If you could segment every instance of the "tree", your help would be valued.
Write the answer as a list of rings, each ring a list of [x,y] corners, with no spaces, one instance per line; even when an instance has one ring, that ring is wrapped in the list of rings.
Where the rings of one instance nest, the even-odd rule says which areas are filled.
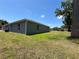
[[[53,27],[55,28],[51,28],[51,30],[56,31],[64,31],[64,29],[59,27]]]
[[[2,19],[0,19],[0,25],[4,25],[9,23],[8,22]]]
[[[60,30],[59,27],[55,27],[50,30],[59,31]]]
[[[61,31],[67,31],[67,29],[65,25],[61,25],[63,26],[59,27],[63,30]]]
[[[56,16],[61,16],[62,15],[64,20],[63,21],[63,22],[66,28],[67,27],[69,32],[70,30],[71,32],[72,22],[72,4],[71,0],[69,1],[70,0],[62,2],[61,3],[61,9],[56,9],[55,12]]]

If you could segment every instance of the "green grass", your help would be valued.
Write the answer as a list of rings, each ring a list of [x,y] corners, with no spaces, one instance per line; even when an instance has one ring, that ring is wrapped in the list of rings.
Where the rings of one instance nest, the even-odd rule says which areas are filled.
[[[69,40],[68,41],[68,37],[70,36],[70,33],[68,32],[53,31],[51,32],[39,34],[34,35],[30,35],[30,36],[22,34],[9,32],[0,31],[0,59],[77,59],[79,58],[78,54],[79,55],[78,51],[79,52],[78,48],[79,50],[79,45],[76,44]]]
[[[67,39],[67,37],[71,35],[70,34],[69,32],[64,32],[58,31],[60,32],[56,31],[52,31],[52,32],[40,34],[34,35],[32,35],[32,38],[39,39],[43,39],[56,40],[63,39]]]

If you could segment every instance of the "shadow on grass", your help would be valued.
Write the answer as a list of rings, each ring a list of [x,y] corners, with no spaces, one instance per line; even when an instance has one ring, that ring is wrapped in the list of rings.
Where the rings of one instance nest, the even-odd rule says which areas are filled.
[[[70,36],[66,38],[70,40],[73,39],[79,39],[79,37],[73,37]]]
[[[66,38],[74,43],[79,44],[79,37],[68,37]]]
[[[47,32],[41,32],[37,33],[27,34],[28,36],[40,34],[49,33]]]

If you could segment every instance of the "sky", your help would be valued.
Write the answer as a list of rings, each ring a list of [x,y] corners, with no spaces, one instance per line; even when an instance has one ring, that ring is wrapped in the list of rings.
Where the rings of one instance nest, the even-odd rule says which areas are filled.
[[[55,9],[57,8],[61,8],[60,5],[60,4],[62,0],[0,0],[0,19],[3,19],[11,23],[12,22],[26,18],[27,19],[28,19],[39,22],[40,23],[50,26],[51,28],[54,27],[58,27],[62,25],[63,25],[61,17],[56,17],[54,11],[55,13]]]

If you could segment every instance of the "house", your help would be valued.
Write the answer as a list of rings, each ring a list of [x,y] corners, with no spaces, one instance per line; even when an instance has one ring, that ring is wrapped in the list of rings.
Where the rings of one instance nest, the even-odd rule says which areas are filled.
[[[0,30],[2,30],[2,26],[0,26]]]
[[[15,32],[29,35],[32,34],[40,33],[44,32],[48,32],[49,31],[49,27],[45,25],[31,20],[24,19],[17,21],[6,25],[4,26],[4,30],[7,30],[11,32]]]
[[[0,25],[0,30],[3,30],[3,25]]]

